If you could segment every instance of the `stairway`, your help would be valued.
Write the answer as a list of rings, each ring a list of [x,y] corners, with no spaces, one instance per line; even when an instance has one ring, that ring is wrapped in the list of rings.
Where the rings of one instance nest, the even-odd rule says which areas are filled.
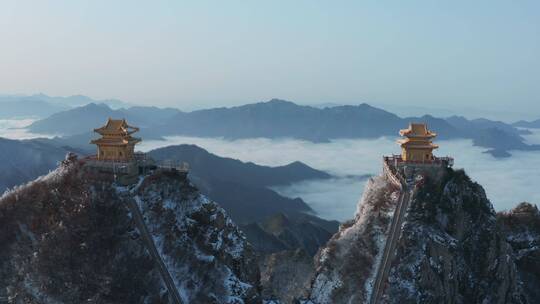
[[[404,182],[401,182],[401,190],[393,217],[389,228],[385,246],[383,251],[383,255],[377,271],[369,303],[374,304],[378,303],[384,290],[395,254],[397,243],[401,234],[402,226],[407,209],[410,203],[411,195],[408,185]]]
[[[158,266],[159,271],[163,280],[165,283],[173,301],[173,303],[178,304],[182,304],[182,300],[178,291],[175,285],[171,275],[168,270],[159,253],[147,228],[142,215],[138,206],[136,202],[131,199],[127,199],[126,204],[130,211],[140,233],[143,241],[148,251]]]

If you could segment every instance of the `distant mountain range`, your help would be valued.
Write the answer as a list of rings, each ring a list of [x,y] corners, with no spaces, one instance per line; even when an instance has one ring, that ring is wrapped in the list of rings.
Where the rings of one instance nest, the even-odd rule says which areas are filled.
[[[23,98],[15,100],[8,99],[4,100],[0,97],[0,119],[24,118],[33,117],[42,118],[47,117],[52,114],[63,111],[69,109],[69,107],[64,105],[56,104],[52,104],[46,101],[29,99]]]
[[[46,173],[57,166],[58,161],[63,159],[67,152],[67,149],[39,140],[26,140],[22,141],[0,138],[0,171],[0,195],[4,190],[28,181]]]
[[[97,104],[91,103],[84,106],[71,109],[54,114],[47,118],[35,122],[29,126],[29,131],[44,134],[60,134],[66,136],[71,136],[85,134],[92,137],[92,130],[106,123],[107,118],[126,118],[130,124],[134,125],[142,129],[140,135],[146,138],[160,138],[152,132],[159,132],[157,126],[171,119],[181,111],[170,108],[142,107],[136,107],[116,109],[112,109],[107,105],[103,103]]]
[[[526,121],[522,120],[517,122],[513,124],[513,126],[523,128],[540,128],[540,119],[536,119],[538,120],[530,121]]]
[[[29,117],[44,118],[56,113],[67,110],[71,108],[83,106],[92,103],[103,103],[114,109],[124,107],[129,107],[130,105],[122,101],[113,99],[101,100],[95,100],[83,95],[77,95],[65,97],[53,97],[42,94],[37,94],[33,95],[0,95],[0,119],[7,119],[17,117]]]
[[[207,137],[221,137],[232,139],[263,137],[268,138],[294,138],[316,142],[324,142],[335,139],[354,138],[376,138],[384,136],[396,136],[398,130],[406,127],[411,122],[425,122],[438,133],[440,139],[450,139],[459,138],[472,139],[475,145],[488,148],[487,152],[497,157],[509,156],[508,150],[540,150],[540,146],[526,144],[521,135],[528,134],[528,130],[516,128],[520,126],[486,119],[475,119],[471,120],[458,116],[439,118],[428,115],[420,117],[408,117],[402,118],[394,114],[367,104],[327,107],[321,109],[315,107],[298,105],[291,102],[275,99],[270,101],[229,108],[217,108],[187,112],[183,112],[176,109],[164,109],[152,107],[134,107],[114,110],[104,104],[90,104],[58,113],[34,123],[29,129],[32,133],[63,134],[72,138],[67,143],[71,144],[77,142],[77,136],[84,134],[84,140],[78,141],[86,143],[91,136],[91,130],[102,124],[107,117],[124,117],[133,124],[142,127],[141,136],[152,139],[170,135],[181,135]]]

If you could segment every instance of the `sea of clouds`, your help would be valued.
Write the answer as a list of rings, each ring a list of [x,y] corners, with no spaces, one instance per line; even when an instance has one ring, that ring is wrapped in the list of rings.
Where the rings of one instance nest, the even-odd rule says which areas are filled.
[[[55,136],[51,135],[47,135],[30,133],[26,128],[31,124],[37,120],[33,119],[27,118],[29,119],[0,119],[0,138],[17,139],[19,140],[37,138],[39,137],[44,138],[51,138]]]
[[[205,138],[178,136],[172,136],[163,141],[143,141],[138,148],[143,151],[147,151],[164,146],[182,144],[195,144],[217,155],[270,166],[280,166],[299,160],[314,168],[331,173],[336,177],[329,180],[316,180],[306,181],[287,186],[274,187],[277,192],[289,197],[300,197],[305,201],[323,218],[343,221],[353,217],[368,176],[380,174],[381,170],[382,155],[390,155],[400,152],[394,138],[364,139],[350,139],[334,140],[328,143],[315,143],[293,139],[267,139],[261,138],[237,140],[227,140],[220,138]],[[435,153],[440,156],[454,156],[456,168],[464,168],[470,176],[484,187],[489,198],[497,210],[510,209],[518,203],[524,201],[540,204],[540,152],[512,151],[512,158],[496,159],[482,152],[486,149],[473,146],[471,140],[449,140],[436,142],[441,146]],[[0,120],[0,137],[16,139],[26,139],[45,136],[28,133],[24,128],[34,120]],[[525,137],[528,143],[540,145],[540,128]]]
[[[371,140],[363,139],[351,139],[335,140],[328,143],[315,143],[293,139],[247,139],[231,141],[219,138],[204,138],[176,136],[168,137],[166,141],[144,141],[140,148],[144,151],[175,144],[195,144],[215,154],[264,165],[275,166],[283,165],[299,160],[313,167],[333,174],[336,178],[329,180],[306,181],[288,186],[275,188],[279,193],[291,197],[301,197],[323,218],[336,219],[341,221],[352,218],[366,181],[365,175],[381,174],[382,155],[399,154],[399,148],[395,142],[395,138],[383,138]],[[440,156],[453,156],[455,160],[455,168],[464,168],[472,179],[483,185],[489,198],[497,210],[510,209],[522,200],[538,204],[540,199],[540,152],[512,151],[512,158],[496,159],[490,155],[483,153],[486,149],[473,146],[471,140],[447,140],[437,142],[440,146],[436,153]],[[540,144],[540,130],[533,130],[533,134],[526,136],[527,142]]]

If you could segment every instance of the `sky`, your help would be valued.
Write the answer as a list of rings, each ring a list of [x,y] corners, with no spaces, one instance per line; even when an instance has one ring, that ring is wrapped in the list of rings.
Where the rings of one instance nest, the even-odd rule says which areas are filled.
[[[534,1],[299,1],[82,1],[3,1],[0,13],[0,94],[27,94],[42,93],[58,96],[81,94],[99,99],[114,98],[138,104],[172,106],[184,109],[234,105],[279,98],[305,104],[336,103],[386,105],[389,109],[415,106],[440,110],[526,114],[540,116],[540,1]]]

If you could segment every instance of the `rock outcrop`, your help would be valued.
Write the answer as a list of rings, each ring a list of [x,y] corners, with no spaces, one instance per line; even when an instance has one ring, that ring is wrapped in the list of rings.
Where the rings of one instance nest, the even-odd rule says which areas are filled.
[[[187,179],[161,173],[152,173],[141,178],[137,185],[130,187],[118,187],[86,170],[81,161],[71,158],[50,174],[5,193],[0,199],[0,303],[5,300],[9,303],[172,303],[158,268],[133,220],[133,215],[126,206],[126,202],[137,202],[141,208],[144,220],[159,252],[173,278],[184,303],[259,303],[259,273],[254,254],[242,234],[218,205],[199,194]]]
[[[527,298],[522,287],[522,281],[513,250],[497,223],[497,217],[481,186],[471,181],[464,172],[448,169],[446,176],[441,181],[433,181],[427,177],[415,185],[415,189],[398,244],[389,277],[385,285],[381,303],[527,303]],[[386,238],[385,233],[392,214],[398,192],[384,177],[374,177],[367,185],[354,221],[343,225],[338,232],[320,252],[316,260],[316,273],[311,285],[310,298],[315,303],[366,303],[370,296],[374,276],[380,261],[381,252]]]
[[[383,250],[386,237],[385,232],[391,220],[394,208],[399,195],[397,188],[383,176],[378,176],[370,179],[367,184],[354,220],[344,223],[339,230],[319,252],[315,258],[316,274],[311,285],[310,297],[314,303],[362,303],[370,296],[367,294],[368,286],[374,280],[374,270],[378,263],[377,257]]]
[[[450,171],[445,181],[433,184],[428,178],[424,185],[419,186],[410,206],[408,217],[404,227],[386,289],[382,303],[521,303],[526,302],[521,286],[511,246],[506,241],[497,224],[495,213],[481,186],[471,181],[463,171]]]
[[[185,179],[180,179],[173,173],[164,173],[154,174],[141,180],[140,184],[132,189],[134,199],[140,208],[149,231],[182,296],[184,303],[257,303],[259,299],[259,274],[255,254],[242,233],[221,207],[199,194],[193,186]]]
[[[273,300],[277,303],[289,304],[290,303],[295,303],[296,300],[305,296],[305,291],[309,286],[310,280],[314,273],[313,258],[302,249],[290,250],[267,255],[261,266],[261,274],[262,296],[267,301]]]
[[[514,251],[517,268],[521,279],[523,283],[523,289],[527,297],[529,303],[540,303],[540,213],[537,207],[529,203],[524,202],[507,212],[501,212],[497,214],[498,221],[507,241],[512,247]]]

